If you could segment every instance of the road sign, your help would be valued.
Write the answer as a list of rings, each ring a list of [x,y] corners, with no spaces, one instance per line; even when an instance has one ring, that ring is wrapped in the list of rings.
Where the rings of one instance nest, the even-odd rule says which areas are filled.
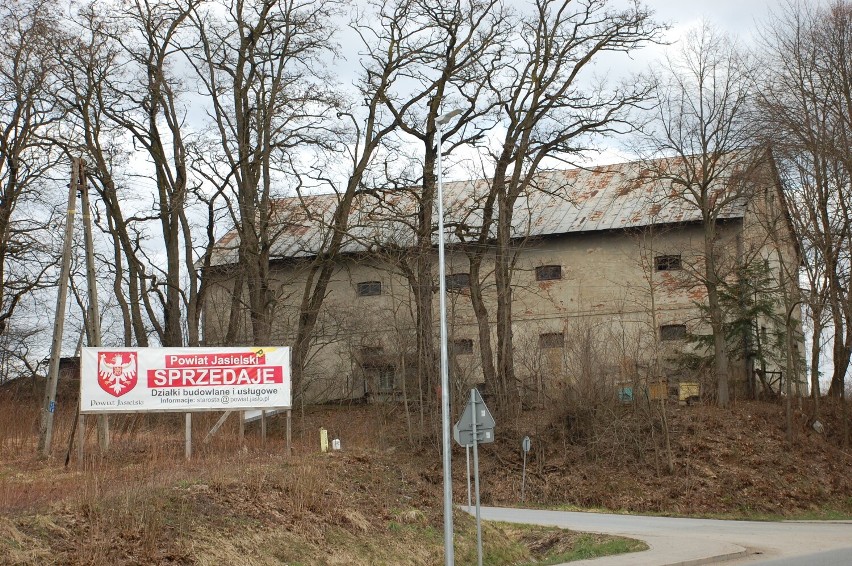
[[[531,447],[531,441],[528,435],[523,438],[522,444],[522,448],[524,453],[530,452],[529,451]]]
[[[462,446],[472,446],[474,441],[473,430],[461,430],[457,422],[453,427],[453,437],[456,442]],[[477,428],[476,440],[478,444],[490,443],[494,442],[494,428],[483,429]]]
[[[494,442],[494,430],[495,422],[477,389],[473,388],[471,392],[470,399],[463,412],[460,419],[453,427],[453,438],[464,447],[473,446],[476,505],[477,557],[477,565],[482,566],[482,542],[480,512],[479,472],[478,457],[478,444]],[[468,486],[470,482],[470,472],[468,467]]]
[[[457,424],[460,431],[472,431],[474,428],[474,418],[477,430],[484,429],[489,429],[493,430],[495,426],[495,422],[491,414],[477,389],[472,389],[472,394],[471,399],[466,406]]]

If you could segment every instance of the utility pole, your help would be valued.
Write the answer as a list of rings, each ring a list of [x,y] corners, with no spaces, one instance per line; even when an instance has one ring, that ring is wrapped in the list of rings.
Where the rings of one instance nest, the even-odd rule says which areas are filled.
[[[100,321],[95,268],[93,242],[91,211],[88,193],[88,187],[85,170],[85,162],[80,160],[79,184],[80,188],[86,262],[88,297],[88,309],[87,317],[89,328],[89,346],[98,347],[102,346],[100,327]],[[98,431],[99,445],[102,450],[108,450],[110,438],[109,431],[109,423],[107,415],[98,415]]]
[[[56,405],[56,393],[58,378],[68,285],[70,278],[71,258],[76,202],[76,196],[78,188],[81,160],[77,158],[72,158],[71,179],[69,186],[68,201],[63,251],[62,255],[53,333],[49,366],[41,419],[38,450],[41,457],[47,458],[50,454],[53,431],[53,424]]]

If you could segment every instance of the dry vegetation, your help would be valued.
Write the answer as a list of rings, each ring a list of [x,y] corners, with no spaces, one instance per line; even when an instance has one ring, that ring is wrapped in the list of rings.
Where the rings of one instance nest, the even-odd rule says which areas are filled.
[[[94,428],[89,429],[86,461],[63,466],[72,417],[68,402],[61,404],[53,459],[44,463],[35,457],[36,399],[16,387],[0,393],[0,564],[436,564],[442,562],[441,461],[430,431],[425,431],[418,448],[409,443],[400,409],[373,406],[319,407],[294,415],[294,455],[288,459],[283,453],[283,432],[278,421],[271,423],[268,444],[262,447],[257,429],[249,428],[244,449],[237,446],[236,423],[230,421],[208,446],[200,442],[219,414],[197,414],[194,421],[195,455],[190,463],[183,460],[182,415],[112,417],[114,448],[105,455],[96,454]],[[670,407],[674,474],[655,464],[656,456],[642,441],[625,442],[625,431],[643,434],[628,406],[599,411],[593,436],[576,434],[579,423],[561,411],[528,413],[518,420],[498,418],[497,443],[483,447],[481,456],[483,504],[519,505],[521,468],[520,439],[526,433],[533,438],[526,489],[528,505],[595,507],[637,512],[747,516],[852,514],[852,482],[847,473],[852,459],[833,435],[840,423],[827,417],[827,438],[800,427],[792,450],[785,444],[781,408],[768,403],[738,403],[730,413],[709,407]],[[486,564],[532,564],[547,556],[563,556],[588,540],[576,533],[498,525],[485,525]],[[472,519],[457,513],[457,559],[460,564],[475,562],[475,539]],[[343,442],[343,452],[318,454],[318,428],[322,425]],[[457,502],[465,500],[464,453],[458,449],[454,458]]]
[[[852,479],[847,472],[852,464],[852,451],[842,449],[841,408],[824,400],[822,421],[827,432],[821,435],[806,426],[807,400],[803,410],[796,411],[796,435],[792,447],[785,441],[784,412],[780,404],[740,400],[729,411],[710,406],[668,406],[673,472],[669,474],[661,462],[663,449],[650,447],[653,427],[657,444],[663,444],[659,421],[651,425],[630,406],[601,408],[583,423],[570,419],[565,409],[551,420],[526,414],[518,430],[527,430],[533,440],[526,494],[538,505],[607,509],[625,512],[728,517],[733,518],[831,517],[852,515]],[[491,457],[484,458],[488,490],[486,501],[507,506],[518,500],[521,463],[518,456],[508,452],[507,446],[519,451],[520,440],[502,438],[498,428],[497,441],[505,440]]]
[[[262,445],[256,427],[249,427],[245,447],[239,447],[236,423],[231,421],[209,445],[200,442],[219,414],[195,414],[193,435],[196,451],[191,462],[183,461],[182,415],[112,416],[113,447],[106,455],[96,453],[94,422],[88,428],[86,461],[63,466],[71,428],[73,396],[67,392],[59,406],[53,456],[48,462],[36,459],[34,442],[38,425],[37,397],[23,384],[0,392],[0,564],[197,564],[201,565],[326,564],[437,564],[443,560],[443,527],[440,465],[434,447],[408,452],[395,416],[372,407],[318,408],[295,418],[293,457],[285,457],[280,423],[272,422],[268,444]],[[501,525],[484,526],[485,564],[535,564],[548,557],[569,555],[570,551],[617,552],[640,548],[634,541],[589,536],[566,531]],[[456,516],[456,554],[460,564],[476,563],[474,519],[459,511]],[[345,451],[328,454],[318,454],[318,426],[343,439]]]

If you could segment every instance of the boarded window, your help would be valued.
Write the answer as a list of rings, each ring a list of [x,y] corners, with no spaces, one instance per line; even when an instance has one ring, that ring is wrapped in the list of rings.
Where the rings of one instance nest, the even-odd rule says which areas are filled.
[[[452,354],[473,354],[473,339],[457,339],[453,340],[452,347]]]
[[[655,256],[655,269],[658,271],[664,271],[679,270],[682,268],[681,259],[681,255],[661,255]]]
[[[364,282],[360,282],[356,284],[357,295],[361,297],[370,296],[376,296],[381,295],[382,285],[380,281],[368,281]]]
[[[535,268],[536,281],[540,281],[557,280],[562,279],[561,265],[544,265]]]
[[[446,290],[455,290],[466,289],[470,287],[470,277],[469,273],[456,273],[458,274],[447,275],[445,280],[446,282]]]
[[[539,337],[539,346],[541,349],[558,348],[562,348],[564,345],[564,337],[563,333],[542,333]]]
[[[673,324],[669,325],[660,325],[660,341],[669,341],[682,340],[686,338],[686,326],[681,324]]]

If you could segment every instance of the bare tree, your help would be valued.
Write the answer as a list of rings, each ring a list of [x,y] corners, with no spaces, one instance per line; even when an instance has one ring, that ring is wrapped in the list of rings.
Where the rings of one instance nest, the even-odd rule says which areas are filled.
[[[475,143],[493,123],[487,116],[493,108],[493,99],[486,96],[488,83],[498,75],[503,64],[500,59],[509,31],[505,10],[497,0],[462,1],[441,5],[421,0],[401,0],[391,3],[377,3],[375,8],[383,24],[381,34],[397,28],[399,48],[410,59],[400,74],[408,78],[382,102],[390,115],[398,117],[400,135],[415,139],[422,146],[417,155],[411,157],[411,172],[404,170],[388,181],[396,191],[405,191],[412,197],[401,202],[406,208],[386,206],[385,213],[414,236],[414,244],[409,253],[394,255],[412,288],[416,316],[418,371],[424,383],[431,388],[437,385],[433,312],[435,282],[433,241],[435,230],[434,214],[436,198],[437,129],[436,118],[452,109],[460,110],[462,114],[444,128],[444,157],[460,146]],[[386,40],[376,45],[371,21],[357,22],[366,50],[372,52],[386,45]]]
[[[199,284],[193,263],[191,224],[188,216],[189,174],[186,146],[186,109],[181,99],[183,88],[174,65],[180,60],[180,39],[190,12],[198,2],[146,2],[141,0],[130,3],[120,17],[95,5],[83,6],[76,16],[75,27],[67,41],[71,47],[57,54],[64,70],[61,101],[71,114],[77,137],[65,145],[86,150],[91,166],[90,176],[106,211],[104,231],[113,239],[114,292],[124,313],[125,343],[130,340],[131,331],[139,345],[147,345],[150,326],[163,346],[184,344],[184,307],[194,319],[198,311],[197,291]],[[156,184],[149,194],[140,194],[138,182],[129,171],[128,160],[141,154],[152,168],[151,175]],[[188,341],[198,344],[198,328],[189,326]],[[151,225],[157,226],[150,248],[147,243]],[[153,201],[149,213],[141,203],[146,197]],[[185,295],[184,275],[189,277],[189,289]],[[166,262],[153,258],[162,251]],[[126,145],[127,140],[133,143],[133,152]]]
[[[51,247],[54,203],[50,201],[51,171],[63,156],[49,139],[58,129],[62,114],[53,97],[56,80],[56,67],[51,50],[52,34],[57,24],[54,3],[46,1],[14,1],[0,6],[0,45],[3,55],[0,65],[0,335],[8,330],[18,308],[34,290],[49,286],[51,270],[56,261],[56,253]]]
[[[195,69],[204,93],[209,99],[208,114],[212,121],[212,136],[219,144],[217,151],[208,155],[207,167],[221,191],[226,187],[234,195],[227,201],[233,203],[232,218],[239,236],[239,264],[247,292],[254,344],[269,344],[272,337],[272,316],[276,298],[270,286],[269,261],[272,248],[281,229],[275,220],[274,200],[276,184],[283,185],[284,175],[292,173],[293,164],[305,156],[311,146],[320,145],[327,113],[335,99],[325,86],[322,57],[331,53],[334,28],[330,19],[337,4],[332,1],[228,0],[198,7],[191,16],[199,39],[197,48],[190,50],[188,61]]]
[[[807,259],[805,272],[809,285],[807,296],[813,330],[811,348],[811,388],[816,400],[819,394],[819,368],[824,321],[828,322],[833,333],[833,373],[828,394],[841,397],[852,351],[852,296],[849,292],[852,233],[852,218],[849,205],[852,192],[852,2],[838,0],[824,7],[815,7],[804,3],[790,4],[770,19],[764,30],[765,76],[759,88],[760,114],[766,137],[772,145],[790,204],[801,248]]]
[[[753,186],[746,172],[762,149],[756,147],[748,118],[753,95],[750,78],[753,71],[751,63],[739,53],[730,39],[720,34],[706,23],[689,33],[679,54],[669,60],[663,72],[658,74],[659,102],[648,143],[654,154],[673,158],[656,162],[664,165],[652,168],[657,178],[670,184],[674,195],[697,209],[703,229],[702,263],[694,272],[707,294],[707,311],[713,339],[713,369],[717,386],[717,404],[723,408],[729,405],[729,363],[726,343],[724,310],[721,295],[726,279],[736,267],[723,251],[731,242],[721,242],[720,223],[731,207],[742,201]]]
[[[500,112],[501,140],[487,152],[494,171],[489,194],[484,203],[485,218],[475,242],[480,250],[471,261],[472,285],[477,285],[472,273],[479,271],[486,244],[496,231],[495,256],[497,358],[494,389],[504,405],[510,406],[516,398],[512,337],[512,311],[513,219],[515,204],[522,194],[536,190],[536,173],[547,167],[548,158],[568,161],[582,153],[596,134],[613,133],[628,129],[627,111],[647,98],[650,89],[637,81],[610,88],[593,80],[591,74],[595,62],[606,52],[625,52],[655,40],[660,30],[647,9],[636,2],[620,12],[603,2],[587,1],[537,0],[532,7],[532,13],[521,17],[513,27],[518,32],[510,47],[510,72],[490,85]],[[492,362],[483,360],[483,367]]]

